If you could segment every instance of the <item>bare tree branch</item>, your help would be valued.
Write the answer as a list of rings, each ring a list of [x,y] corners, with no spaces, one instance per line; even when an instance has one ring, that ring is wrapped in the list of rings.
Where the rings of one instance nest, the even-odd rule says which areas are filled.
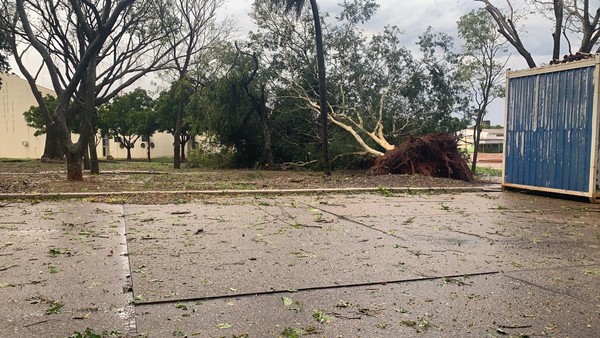
[[[515,26],[514,19],[514,11],[509,0],[507,2],[511,10],[510,18],[508,18],[495,6],[488,0],[474,0],[477,2],[481,2],[485,4],[485,8],[496,23],[498,28],[498,32],[503,35],[512,46],[516,48],[518,52],[526,61],[530,68],[534,68],[537,66],[531,55],[522,42],[518,31]]]

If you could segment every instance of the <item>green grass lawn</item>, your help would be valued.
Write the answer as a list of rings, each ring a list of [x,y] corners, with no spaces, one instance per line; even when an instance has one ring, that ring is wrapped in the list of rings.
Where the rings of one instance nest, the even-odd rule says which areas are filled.
[[[135,159],[131,161],[122,160],[104,161],[100,161],[100,166],[101,170],[132,170],[155,171],[166,171],[172,169],[173,165],[173,157],[160,157],[158,158],[153,158],[151,162],[147,162],[146,160],[139,159]],[[181,167],[185,167],[185,163],[183,163]]]
[[[162,157],[158,158],[153,158],[151,163],[140,159],[136,159],[131,161],[121,160],[116,160],[110,161],[100,160],[100,170],[103,171],[128,170],[135,171],[168,171],[172,169],[172,165],[173,159],[170,157]],[[63,163],[43,163],[38,159],[14,159],[0,158],[0,171],[30,172],[51,171],[62,171],[66,169],[66,165]],[[181,166],[185,168],[185,163]]]
[[[501,177],[502,175],[502,171],[501,169],[497,169],[485,167],[480,167],[479,165],[476,169],[475,176],[478,177],[486,176]]]

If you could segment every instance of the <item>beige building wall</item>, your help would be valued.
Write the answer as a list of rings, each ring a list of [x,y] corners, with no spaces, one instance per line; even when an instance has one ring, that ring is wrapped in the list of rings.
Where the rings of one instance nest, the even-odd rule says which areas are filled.
[[[166,133],[156,133],[150,138],[150,142],[153,146],[151,149],[151,158],[164,157],[173,157],[173,135]],[[127,149],[121,147],[119,143],[114,140],[111,136],[104,144],[100,143],[97,150],[99,158],[105,158],[109,155],[116,159],[127,159]],[[131,151],[132,159],[147,158],[147,150],[148,142],[142,142],[140,138],[136,143],[135,146]],[[109,147],[105,147],[107,143]]]
[[[45,143],[45,135],[34,136],[35,129],[27,126],[23,113],[32,107],[38,105],[26,80],[14,75],[0,73],[2,80],[2,87],[0,91],[0,158],[33,159],[39,159],[43,155]],[[166,133],[156,133],[149,141],[155,145],[151,150],[151,157],[173,157],[173,136]],[[109,155],[116,159],[125,159],[127,155],[126,149],[119,147],[121,146],[111,138],[104,142],[100,141],[97,147],[98,158],[105,158]],[[132,158],[147,158],[146,141],[143,149],[139,140],[132,152]],[[39,86],[38,89],[44,96],[48,94],[55,95],[53,90]],[[73,140],[77,141],[78,135],[73,135]]]
[[[41,135],[37,137],[34,136],[35,129],[28,127],[23,115],[25,111],[29,110],[32,105],[37,105],[36,101],[27,82],[19,77],[12,75],[0,73],[2,80],[2,87],[0,90],[0,158],[39,158],[43,155],[45,140],[45,136]],[[55,95],[51,89],[38,86],[38,89],[44,96],[48,94]]]

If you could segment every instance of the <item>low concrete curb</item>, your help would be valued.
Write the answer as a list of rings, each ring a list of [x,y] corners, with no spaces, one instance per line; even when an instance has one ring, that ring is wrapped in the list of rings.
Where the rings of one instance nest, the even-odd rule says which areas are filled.
[[[172,195],[266,195],[307,194],[334,193],[359,193],[382,192],[404,193],[408,194],[413,193],[430,193],[467,192],[500,191],[501,185],[484,185],[486,186],[468,187],[430,187],[420,188],[410,187],[397,187],[357,188],[328,188],[306,189],[282,189],[260,190],[203,190],[181,191],[133,191],[111,192],[88,192],[66,193],[14,193],[0,194],[0,200],[13,199],[60,199],[98,197],[107,196],[131,196],[165,194]]]

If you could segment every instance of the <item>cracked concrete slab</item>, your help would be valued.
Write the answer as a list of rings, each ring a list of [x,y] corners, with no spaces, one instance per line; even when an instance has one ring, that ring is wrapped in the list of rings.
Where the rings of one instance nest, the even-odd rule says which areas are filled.
[[[510,193],[482,193],[395,195],[382,191],[378,194],[217,197],[195,203],[172,205],[109,205],[70,201],[58,203],[12,204],[0,209],[0,296],[9,306],[0,307],[0,332],[15,336],[65,337],[90,326],[97,333],[115,330],[123,337],[207,336],[278,337],[287,331],[322,337],[457,336],[538,335],[596,337],[600,313],[600,209],[589,204]],[[62,303],[62,308],[48,311]]]
[[[412,197],[389,197],[369,195],[316,197],[296,196],[290,198],[230,199],[226,202],[166,208],[173,211],[153,214],[151,210],[130,210],[128,214],[143,214],[145,218],[129,220],[130,239],[136,284],[146,291],[142,296],[147,300],[190,297],[194,295],[226,294],[267,290],[293,289],[317,283],[334,284],[352,284],[368,276],[374,280],[399,279],[413,277],[473,273],[495,269],[509,269],[559,265],[566,262],[593,263],[595,254],[575,241],[563,238],[565,234],[536,219],[537,215],[547,215],[547,206],[541,209],[532,203],[507,200],[504,204],[513,206],[524,214],[497,205],[500,194],[429,195]],[[543,249],[554,244],[547,232],[556,233],[561,239],[561,248],[571,253],[560,260]],[[253,281],[263,274],[258,267],[267,263],[273,274],[258,279],[253,288],[246,287],[242,275]],[[335,269],[336,265],[352,267],[353,275]],[[547,237],[538,240],[528,229],[534,229]],[[319,272],[317,279],[304,271]],[[170,280],[168,289],[163,287],[164,280]],[[532,255],[522,255],[528,249]],[[522,238],[514,238],[517,231]],[[219,282],[233,276],[225,283]],[[506,250],[517,247],[522,250]],[[144,221],[153,223],[150,227]]]
[[[282,294],[219,299],[148,306],[138,306],[138,330],[149,337],[163,337],[175,335],[222,337],[280,337],[285,332],[296,332],[319,337],[406,337],[412,336],[435,337],[466,337],[535,335],[566,336],[575,334],[580,337],[593,337],[597,334],[599,314],[594,304],[588,302],[574,303],[570,297],[548,293],[543,289],[511,279],[502,275],[485,276],[369,286],[365,287],[331,289]]]
[[[134,283],[138,288],[137,297],[144,301],[149,301],[210,295],[255,292],[267,290],[286,290],[309,286],[355,283],[370,279],[405,278],[417,276],[405,270],[402,261],[407,254],[406,250],[396,247],[395,239],[343,220],[319,221],[313,211],[306,208],[298,208],[282,205],[265,210],[266,206],[255,206],[253,212],[247,210],[247,206],[233,204],[228,206],[219,206],[217,211],[210,205],[195,205],[186,217],[194,220],[194,226],[169,225],[172,214],[148,211],[143,214],[154,220],[154,226],[150,227],[135,220],[127,220]],[[128,214],[137,214],[134,210],[128,207]],[[215,215],[222,217],[215,221]]]
[[[506,275],[511,278],[522,283],[529,284],[564,297],[569,297],[576,302],[588,302],[596,306],[596,312],[600,314],[600,290],[598,290],[600,275],[600,264],[594,265],[572,266],[559,269],[547,269],[525,270],[507,272]]]
[[[331,201],[318,207],[332,214],[354,219],[383,232],[397,235],[402,238],[408,238],[426,253],[428,246],[413,239],[430,237],[432,247],[444,247],[444,244],[456,244],[455,251],[463,252],[464,248],[476,246],[478,255],[487,256],[486,262],[493,261],[501,263],[497,258],[501,256],[505,258],[499,268],[507,268],[511,266],[537,268],[541,265],[548,267],[565,263],[580,264],[591,264],[599,262],[600,250],[594,250],[598,245],[596,236],[600,222],[596,208],[588,210],[585,204],[563,205],[552,199],[514,194],[510,195],[465,193],[457,195],[452,195],[443,199],[439,196],[422,196],[412,199],[378,197],[374,199],[363,199],[359,195],[344,204]],[[446,246],[443,250],[451,252],[453,248]],[[388,213],[381,213],[381,209],[385,209]]]
[[[0,307],[0,330],[2,336],[21,337],[66,337],[77,331],[82,332],[88,327],[95,327],[110,331],[128,332],[135,331],[133,313],[130,303],[127,251],[124,225],[122,221],[122,207],[77,202],[69,203],[17,204],[2,208],[2,242],[0,246],[0,297],[4,306]]]

